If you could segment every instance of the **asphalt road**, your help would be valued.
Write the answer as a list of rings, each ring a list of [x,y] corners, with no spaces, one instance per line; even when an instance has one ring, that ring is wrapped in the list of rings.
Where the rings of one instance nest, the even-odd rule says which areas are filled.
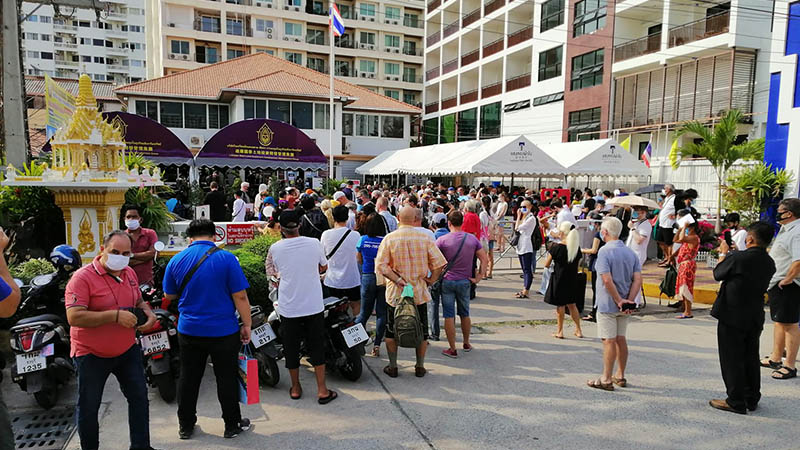
[[[797,426],[800,380],[774,381],[764,369],[761,406],[757,412],[744,416],[714,410],[707,405],[709,398],[725,397],[716,351],[716,321],[701,309],[693,320],[676,320],[651,298],[648,314],[634,318],[628,332],[631,353],[627,378],[631,387],[610,392],[589,389],[584,382],[600,374],[602,349],[593,324],[584,324],[585,339],[573,338],[571,325],[566,331],[567,340],[555,340],[549,335],[556,327],[542,320],[553,319],[553,309],[538,296],[528,300],[511,299],[521,283],[518,277],[509,273],[484,283],[471,310],[475,322],[474,351],[452,360],[441,355],[445,342],[432,342],[426,361],[429,374],[421,380],[413,376],[414,352],[404,348],[400,352],[401,377],[392,380],[381,373],[387,358],[365,357],[366,367],[361,380],[351,383],[332,373],[328,385],[339,392],[339,399],[323,407],[316,403],[312,369],[305,364],[300,372],[306,395],[300,402],[288,399],[288,374],[282,366],[282,379],[276,388],[262,388],[260,405],[242,406],[243,414],[253,420],[254,429],[233,440],[222,439],[223,426],[210,367],[207,371],[198,406],[199,428],[192,440],[180,441],[177,436],[176,404],[165,404],[152,388],[150,394],[151,431],[153,447],[175,449],[277,448],[364,449],[513,449],[542,448],[643,449],[800,448]],[[127,449],[127,405],[113,378],[106,386],[101,422],[101,448]],[[32,397],[22,392],[6,378],[1,386],[12,411],[37,409]],[[762,336],[762,355],[770,350],[772,326],[768,324]],[[74,386],[62,396],[61,403],[74,402]],[[76,435],[67,448],[80,449]]]

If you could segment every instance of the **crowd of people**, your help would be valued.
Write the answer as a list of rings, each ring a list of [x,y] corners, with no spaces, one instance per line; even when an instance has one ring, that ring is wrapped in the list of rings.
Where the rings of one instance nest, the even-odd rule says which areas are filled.
[[[415,377],[425,377],[428,341],[440,341],[442,327],[448,344],[441,354],[452,359],[475,349],[470,339],[470,305],[482,280],[493,278],[494,254],[514,248],[522,271],[522,289],[513,297],[528,300],[539,258],[543,261],[538,292],[554,307],[558,325],[552,337],[564,339],[564,319],[568,312],[575,325],[575,337],[583,338],[582,320],[596,321],[603,348],[603,372],[587,386],[608,391],[627,386],[627,327],[630,316],[642,302],[642,269],[648,257],[649,241],[655,238],[661,250],[661,266],[677,265],[676,303],[684,308],[679,319],[692,318],[693,289],[700,238],[696,211],[690,206],[697,194],[665,186],[656,216],[648,207],[610,200],[629,195],[622,189],[611,191],[509,188],[504,186],[452,187],[431,183],[394,189],[384,186],[359,186],[349,182],[327,199],[312,190],[284,189],[276,200],[262,186],[252,200],[244,182],[233,204],[234,220],[261,219],[267,223],[260,230],[282,238],[269,248],[264,272],[279,279],[276,309],[280,315],[286,367],[291,377],[290,398],[300,400],[304,393],[299,379],[300,341],[304,341],[316,376],[318,404],[328,404],[339,395],[326,384],[323,339],[324,297],[346,298],[357,322],[366,328],[374,314],[375,322],[368,345],[376,358],[384,347],[389,361],[382,371],[391,379],[399,376],[395,312],[404,296],[412,298],[424,337],[415,347]],[[759,365],[773,370],[773,379],[795,378],[795,361],[800,341],[800,199],[785,199],[778,208],[779,232],[773,242],[773,226],[761,221],[742,228],[735,212],[725,217],[727,229],[719,241],[720,261],[713,276],[723,284],[711,314],[717,318],[721,367],[728,399],[710,401],[713,407],[739,413],[755,410],[760,397]],[[137,290],[140,282],[152,281],[155,232],[141,227],[141,211],[134,205],[124,209],[126,231],[113,231],[104,238],[98,257],[75,273],[66,288],[66,306],[78,376],[78,428],[82,449],[97,449],[99,442],[97,415],[106,379],[113,373],[128,401],[132,449],[150,449],[147,392],[135,331],[150,328],[156,318]],[[233,438],[250,427],[250,421],[241,415],[238,402],[237,361],[240,347],[250,341],[251,325],[248,282],[234,255],[214,245],[214,222],[228,212],[214,181],[205,202],[211,206],[211,218],[193,220],[187,230],[190,246],[169,261],[164,276],[163,288],[166,299],[178,302],[181,376],[178,385],[178,437],[191,439],[197,419],[196,404],[207,358],[213,363],[226,438]],[[0,256],[0,317],[12,315],[20,296]],[[758,341],[764,323],[763,296],[767,292],[774,329],[774,348],[769,356],[759,360]],[[587,278],[580,261],[591,275],[592,309],[582,318]],[[578,220],[587,219],[591,245],[582,247]],[[127,308],[141,308],[146,319],[143,323]],[[457,346],[456,315],[460,321],[461,341]],[[0,251],[8,242],[0,231]]]

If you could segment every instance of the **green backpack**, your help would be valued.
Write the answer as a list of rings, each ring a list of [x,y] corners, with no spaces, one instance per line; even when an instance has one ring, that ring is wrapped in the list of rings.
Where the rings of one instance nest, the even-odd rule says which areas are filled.
[[[424,340],[423,328],[414,299],[413,287],[410,285],[406,285],[395,308],[394,319],[394,328],[395,340],[400,347],[409,348],[417,348]]]

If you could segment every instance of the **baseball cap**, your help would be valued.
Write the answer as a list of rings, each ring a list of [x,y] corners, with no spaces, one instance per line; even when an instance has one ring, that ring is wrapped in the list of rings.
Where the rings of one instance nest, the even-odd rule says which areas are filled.
[[[301,217],[299,210],[292,209],[282,211],[279,217],[279,223],[281,227],[288,228],[297,228],[299,225]]]
[[[346,197],[346,194],[341,191],[338,191],[333,194],[333,198],[336,202],[337,201],[341,198]]]
[[[434,224],[438,227],[442,227],[442,225],[446,226],[447,224],[447,216],[443,213],[436,213],[432,216],[432,220]]]

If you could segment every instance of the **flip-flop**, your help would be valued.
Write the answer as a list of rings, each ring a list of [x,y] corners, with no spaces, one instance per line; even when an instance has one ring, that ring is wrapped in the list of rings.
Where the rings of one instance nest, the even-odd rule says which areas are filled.
[[[300,400],[302,397],[302,388],[300,389],[300,393],[298,396],[294,396],[292,392],[292,388],[290,387],[289,391],[290,397],[293,400]]]
[[[338,394],[334,391],[329,389],[328,391],[328,395],[326,397],[318,398],[318,402],[320,405],[324,405],[329,403],[338,397]]]
[[[515,294],[515,298],[522,299],[529,298],[529,296],[524,294],[521,293],[523,292],[519,292]]]
[[[563,335],[561,336],[559,336],[555,333],[554,333],[550,335],[553,336],[551,337],[558,339],[564,339]]]
[[[602,383],[600,379],[595,379],[597,380],[591,380],[587,381],[587,385],[590,387],[607,391],[615,391],[613,383],[614,382],[606,384]]]
[[[677,319],[689,319],[693,318],[693,315],[688,315],[682,314],[675,317]]]

